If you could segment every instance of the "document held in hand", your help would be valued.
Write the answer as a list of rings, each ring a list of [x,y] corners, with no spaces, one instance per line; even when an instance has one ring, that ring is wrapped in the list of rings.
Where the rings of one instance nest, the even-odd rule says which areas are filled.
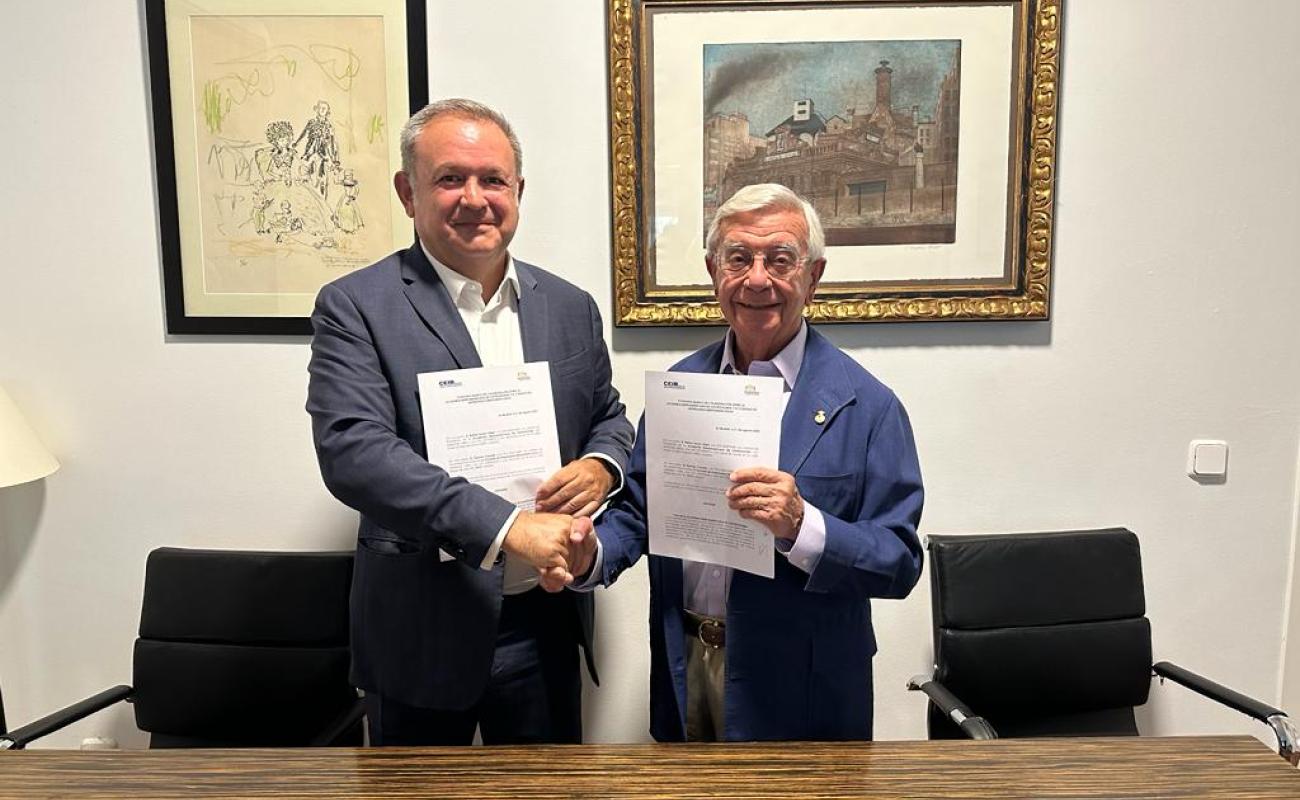
[[[560,456],[548,362],[534,362],[515,366],[473,368],[420,373],[418,377],[428,460],[451,474],[480,485],[526,511],[533,510],[536,490],[545,479],[560,468]]]
[[[646,372],[645,420],[649,549],[652,554],[723,565],[769,578],[774,575],[773,536],[759,521],[745,519],[729,507],[726,492],[732,485],[728,476],[736,468],[758,466],[776,469],[779,457],[783,380],[777,377],[663,372]]]

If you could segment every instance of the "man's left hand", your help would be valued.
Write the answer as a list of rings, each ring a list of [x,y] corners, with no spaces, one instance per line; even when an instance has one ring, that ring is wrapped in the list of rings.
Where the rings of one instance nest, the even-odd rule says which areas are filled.
[[[602,462],[594,458],[581,458],[570,462],[547,479],[536,491],[536,511],[570,514],[576,517],[587,517],[594,513],[604,500],[613,484],[613,478]]]
[[[740,512],[742,517],[757,520],[770,530],[775,537],[790,540],[796,539],[804,517],[804,504],[791,474],[777,470],[757,467],[734,470],[729,476],[734,485],[727,492],[729,507]]]

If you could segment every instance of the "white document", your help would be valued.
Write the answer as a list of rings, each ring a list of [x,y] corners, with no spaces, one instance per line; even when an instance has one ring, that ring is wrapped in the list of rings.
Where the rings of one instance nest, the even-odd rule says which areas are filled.
[[[516,366],[461,369],[422,373],[418,377],[428,460],[450,473],[486,488],[525,511],[533,510],[536,490],[544,480],[560,468],[560,455],[548,362],[533,362]],[[442,561],[453,557],[442,553]]]
[[[723,565],[770,578],[774,576],[773,535],[758,521],[745,519],[729,507],[725,492],[731,487],[730,472],[741,467],[761,466],[776,469],[779,457],[783,380],[777,377],[666,372],[646,372],[645,419],[649,548],[652,554]]]

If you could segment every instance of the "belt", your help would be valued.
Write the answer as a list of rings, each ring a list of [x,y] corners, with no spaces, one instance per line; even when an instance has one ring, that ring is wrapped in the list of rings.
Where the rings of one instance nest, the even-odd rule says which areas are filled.
[[[696,637],[703,644],[712,648],[720,648],[725,646],[725,622],[720,619],[705,616],[686,611],[682,616],[685,632],[689,635]]]

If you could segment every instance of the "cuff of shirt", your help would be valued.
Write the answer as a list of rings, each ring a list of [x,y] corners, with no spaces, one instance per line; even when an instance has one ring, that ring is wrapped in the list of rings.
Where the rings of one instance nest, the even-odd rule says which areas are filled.
[[[506,535],[520,513],[520,509],[516,508],[511,512],[498,532],[493,542],[487,551],[483,560],[480,564],[480,569],[487,570],[491,570],[495,564],[497,557],[501,550]]]
[[[606,465],[614,479],[614,483],[605,498],[607,500],[622,490],[625,484],[623,471],[616,461],[604,453],[594,452],[582,455],[582,458],[591,458],[598,459]]]
[[[585,579],[580,576],[575,576],[575,582],[568,587],[571,591],[589,592],[601,585],[601,577],[603,573],[603,549],[599,538],[597,538],[596,551],[589,573]]]
[[[785,555],[792,565],[809,574],[813,572],[820,560],[825,548],[826,536],[825,520],[821,511],[805,501],[804,506],[804,519],[792,545],[785,539],[777,539],[775,543],[777,550]]]

